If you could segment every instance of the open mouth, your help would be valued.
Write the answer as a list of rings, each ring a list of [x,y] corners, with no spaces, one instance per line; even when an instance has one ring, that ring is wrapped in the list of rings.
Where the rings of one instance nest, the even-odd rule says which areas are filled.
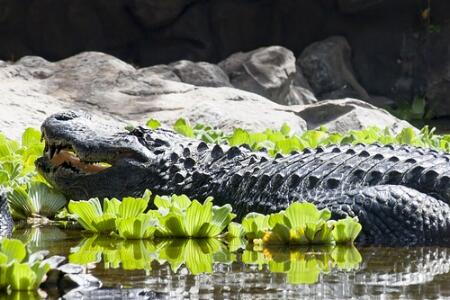
[[[107,169],[111,167],[112,165],[106,162],[98,161],[88,161],[79,157],[77,153],[70,144],[51,143],[45,139],[44,157],[48,159],[51,169],[55,170],[63,170],[69,173],[73,173],[85,175],[94,174],[98,173]]]

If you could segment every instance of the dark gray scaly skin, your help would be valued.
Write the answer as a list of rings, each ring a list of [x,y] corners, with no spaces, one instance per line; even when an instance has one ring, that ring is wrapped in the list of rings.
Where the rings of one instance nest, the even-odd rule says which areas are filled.
[[[12,232],[13,226],[13,221],[10,213],[7,199],[6,192],[0,188],[0,237],[5,236],[10,236]]]
[[[50,117],[42,124],[42,132],[47,144],[45,155],[36,161],[36,166],[49,182],[72,199],[86,199],[92,197],[119,197],[131,195],[141,195],[146,188],[157,194],[184,194],[200,200],[213,195],[216,204],[230,203],[240,217],[251,211],[270,213],[284,209],[294,200],[307,200],[322,208],[330,209],[334,219],[349,215],[358,217],[363,227],[359,240],[371,243],[396,244],[426,244],[447,243],[450,238],[450,155],[430,149],[424,149],[407,146],[353,145],[331,146],[273,158],[262,152],[252,152],[245,147],[211,146],[197,140],[186,138],[167,130],[150,130],[139,127],[131,132],[116,130],[101,121],[91,119],[85,114],[73,112],[63,112]],[[112,167],[95,174],[86,174],[67,164],[56,168],[48,159],[62,148],[70,148],[85,162],[101,161],[110,163]]]

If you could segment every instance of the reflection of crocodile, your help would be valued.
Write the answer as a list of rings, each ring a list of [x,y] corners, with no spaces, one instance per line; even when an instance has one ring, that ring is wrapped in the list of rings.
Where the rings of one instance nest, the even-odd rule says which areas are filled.
[[[0,236],[6,236],[10,235],[13,227],[13,222],[12,218],[10,214],[5,191],[4,191],[0,189]]]
[[[49,117],[42,125],[43,136],[46,142],[46,154],[35,163],[39,170],[49,182],[74,200],[96,196],[107,197],[141,194],[147,188],[159,194],[183,193],[193,198],[203,199],[210,194],[218,204],[231,203],[240,216],[251,211],[269,213],[285,208],[294,199],[304,199],[314,202],[319,208],[328,207],[335,217],[341,217],[345,215],[358,216],[363,226],[362,239],[378,243],[437,243],[448,239],[450,235],[450,155],[431,150],[404,146],[354,145],[335,146],[305,151],[285,157],[270,158],[266,153],[248,151],[247,147],[230,147],[222,145],[209,146],[200,141],[183,137],[168,130],[152,130],[139,127],[130,132],[120,131],[80,113],[64,112]],[[110,165],[98,164],[93,162],[104,162]]]

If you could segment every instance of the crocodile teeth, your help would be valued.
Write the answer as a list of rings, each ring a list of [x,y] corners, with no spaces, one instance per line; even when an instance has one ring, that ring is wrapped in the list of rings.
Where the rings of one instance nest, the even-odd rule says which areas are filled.
[[[51,145],[50,144],[49,149],[48,155],[50,159],[52,159],[56,151],[56,147],[53,145]]]

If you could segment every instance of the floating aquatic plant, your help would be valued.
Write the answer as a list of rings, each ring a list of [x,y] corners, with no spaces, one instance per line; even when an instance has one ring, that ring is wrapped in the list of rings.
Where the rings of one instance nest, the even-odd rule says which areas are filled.
[[[53,217],[61,208],[65,206],[67,202],[65,197],[60,193],[51,188],[45,183],[38,181],[33,181],[25,185],[14,187],[8,194],[8,200],[14,218],[25,219],[29,217],[41,216],[48,217]]]
[[[125,238],[139,238],[150,237],[154,229],[154,225],[144,213],[147,208],[150,198],[151,192],[147,190],[144,194],[142,198],[126,197],[121,201],[115,198],[109,199],[105,198],[102,205],[99,199],[95,198],[85,201],[70,201],[68,207],[69,213],[73,214],[79,223],[87,230],[96,233],[110,233],[117,230]]]
[[[34,162],[40,155],[41,157],[45,145],[40,140],[40,131],[32,128],[27,128],[22,135],[21,143],[11,140],[0,134],[0,185],[8,187],[14,187],[26,184],[34,177],[36,177],[42,180],[38,175],[35,169]]]
[[[219,206],[213,206],[212,198],[207,198],[203,204],[194,199],[191,201],[186,195],[173,195],[169,197],[162,197],[156,196],[154,202],[158,209],[146,212],[151,194],[148,190],[142,198],[127,197],[120,201],[116,199],[104,199],[103,206],[96,197],[87,201],[70,201],[68,208],[70,212],[86,230],[97,233],[116,233],[119,237],[127,239],[146,239],[156,237],[178,237],[205,238],[216,237],[221,234],[235,216],[230,205]]]
[[[321,244],[344,243],[352,243],[356,238],[361,230],[361,226],[358,222],[357,218],[346,218],[338,221],[330,220],[331,212],[327,209],[318,210],[314,204],[305,202],[294,202],[284,211],[265,216],[261,214],[251,213],[242,219],[243,232],[247,239],[256,243],[260,243],[267,245],[287,244],[296,245]],[[236,228],[233,232],[239,232]]]
[[[49,265],[36,259],[33,256],[29,255],[29,260],[24,263],[27,253],[25,246],[21,241],[12,239],[4,239],[0,241],[0,291],[9,288],[13,290],[35,290],[45,280],[45,276],[50,269]]]
[[[235,216],[232,212],[231,205],[228,204],[220,207],[214,206],[211,197],[207,198],[202,204],[195,199],[191,201],[186,195],[174,195],[170,197],[160,197],[156,196],[155,200],[155,204],[158,208],[159,216],[159,225],[155,233],[156,237],[182,237],[205,238],[218,237],[228,225]]]

